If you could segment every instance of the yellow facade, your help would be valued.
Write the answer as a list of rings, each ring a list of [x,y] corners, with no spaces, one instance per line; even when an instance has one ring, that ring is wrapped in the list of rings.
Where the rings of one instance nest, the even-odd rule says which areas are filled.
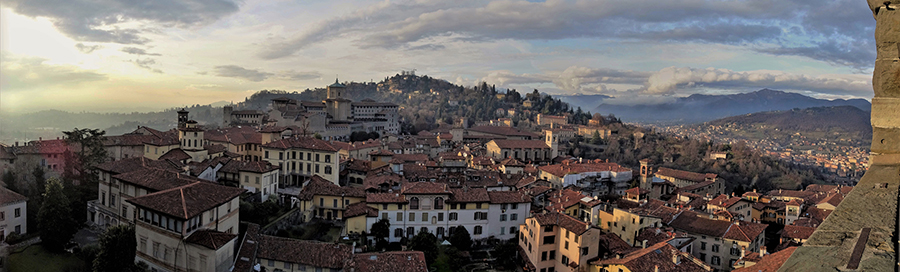
[[[304,212],[304,216],[307,218],[317,217],[329,220],[338,220],[343,219],[343,213],[349,205],[360,202],[365,201],[365,198],[361,197],[334,196],[322,195],[315,195],[312,200],[304,201],[300,201],[301,208]]]

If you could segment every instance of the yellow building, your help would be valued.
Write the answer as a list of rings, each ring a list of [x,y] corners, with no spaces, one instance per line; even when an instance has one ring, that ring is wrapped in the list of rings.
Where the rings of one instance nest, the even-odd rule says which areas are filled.
[[[298,138],[300,137],[280,140],[269,143],[263,145],[263,159],[274,165],[278,165],[281,170],[281,179],[279,182],[287,186],[298,186],[304,182],[307,178],[317,175],[334,184],[339,184],[339,159],[338,150],[328,142],[310,137]]]
[[[340,220],[344,218],[344,211],[352,204],[365,201],[366,195],[364,191],[360,188],[338,186],[323,178],[318,176],[313,176],[303,188],[297,197],[299,200],[299,207],[303,212],[304,218],[322,218],[328,220]]]
[[[492,140],[485,145],[489,156],[497,160],[502,160],[508,158],[514,158],[523,162],[545,162],[553,159],[557,153],[552,151],[551,147],[541,140]]]
[[[525,251],[523,258],[527,262],[526,267],[535,269],[531,271],[545,272],[552,271],[558,272],[569,271],[589,271],[590,267],[587,261],[599,255],[599,238],[601,234],[601,230],[568,215],[557,213],[548,213],[546,214],[538,214],[525,220],[525,224],[520,225],[519,234],[519,247]]]

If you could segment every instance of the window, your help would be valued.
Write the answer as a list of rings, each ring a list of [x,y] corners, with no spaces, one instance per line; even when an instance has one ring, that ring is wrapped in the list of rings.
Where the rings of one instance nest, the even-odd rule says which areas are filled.
[[[552,232],[553,230],[553,226],[545,226],[544,228],[544,232]]]
[[[330,166],[325,166],[324,171],[325,174],[332,174],[332,167]]]
[[[427,222],[428,220],[428,214],[429,213],[426,212],[422,213],[421,217],[422,221],[421,219],[422,222]]]
[[[511,209],[515,209],[513,210],[517,209],[518,203],[512,203],[511,205]]]
[[[319,164],[316,164],[315,167],[315,173],[319,173],[320,171]]]
[[[712,252],[719,252],[719,245],[712,245]]]
[[[382,204],[382,208],[383,210],[387,210],[388,208],[388,204]]]
[[[730,250],[731,255],[735,256],[739,256],[740,254],[740,250],[737,248],[733,248]]]
[[[507,215],[505,214],[501,214],[500,219],[500,221],[507,221]]]
[[[416,197],[414,197],[410,199],[410,205],[409,209],[414,210],[420,209],[419,208],[419,199]]]
[[[153,246],[152,247],[153,251],[152,255],[157,258],[161,257],[160,256],[159,249],[160,243],[158,242],[153,242]]]
[[[316,162],[320,161],[320,154],[315,154],[315,160]]]
[[[260,177],[255,177],[255,182],[256,184],[260,184]]]
[[[552,236],[545,236],[544,235],[542,244],[546,245],[549,244],[554,244],[555,242],[555,236],[551,235]]]
[[[324,198],[320,197],[319,206],[321,206],[319,207],[324,206]]]
[[[338,201],[337,199],[333,199],[333,207],[336,207],[334,208],[338,207]]]
[[[16,208],[14,211],[14,217],[17,218],[21,216],[21,208]]]
[[[449,221],[457,221],[458,219],[458,214],[454,212],[452,212],[451,214],[450,212],[448,219],[449,217]]]
[[[306,159],[307,161],[311,161],[312,160],[311,157],[312,153],[307,153],[306,156],[307,154]]]
[[[443,221],[444,219],[444,213],[438,213],[438,216],[437,221]]]
[[[482,226],[475,226],[474,228],[474,232],[472,232],[476,235],[478,235],[482,234]]]
[[[561,263],[563,264],[567,264],[569,263],[568,258],[567,256],[563,255],[561,259]]]
[[[291,269],[291,263],[287,262],[284,262],[284,268],[287,269]]]
[[[411,212],[409,214],[408,221],[410,222],[414,222],[415,220],[415,213]]]
[[[476,203],[476,209],[482,209],[482,203]]]
[[[546,252],[542,252],[541,255],[541,261],[546,261],[547,259],[547,253],[549,252],[544,251]]]
[[[511,214],[510,216],[510,220],[512,221],[516,221],[517,219],[517,214]]]
[[[0,211],[0,221],[6,220],[5,219],[5,212]]]
[[[719,265],[721,264],[720,257],[716,256],[713,256],[711,260],[711,264],[715,265]]]
[[[457,209],[457,204],[450,204],[450,209]]]
[[[146,253],[147,249],[147,237],[140,237],[139,250],[141,252],[142,252]]]
[[[436,197],[434,201],[434,209],[440,209],[438,210],[444,209],[444,205],[443,198],[439,197]]]
[[[515,234],[517,231],[516,227],[510,227],[509,229],[509,233],[511,234]]]
[[[555,250],[550,250],[548,256],[549,254],[548,259],[551,260],[555,260],[556,253]]]
[[[122,211],[122,217],[123,217],[127,218],[128,210],[127,206],[124,206],[123,204]]]
[[[396,228],[394,232],[394,237],[402,237],[403,235],[403,230],[400,228]]]
[[[583,247],[585,248],[581,248],[581,255],[583,256],[587,256],[589,253],[589,247]]]
[[[408,227],[407,230],[407,236],[411,237],[415,235],[415,232],[414,227]]]
[[[704,253],[700,253],[700,257],[701,261],[706,262],[706,254]]]
[[[403,212],[397,212],[396,220],[399,221],[403,221]]]
[[[273,260],[268,260],[268,266],[275,266],[275,261]]]
[[[279,160],[283,160],[284,159],[283,152],[279,152]]]
[[[706,250],[706,247],[707,243],[705,242],[701,242],[700,247],[701,250]]]
[[[507,208],[507,204],[501,204],[501,209],[505,211]]]
[[[331,162],[331,156],[329,155],[325,155],[325,161],[326,163]]]
[[[440,238],[444,236],[444,228],[442,227],[438,227],[436,231],[436,233],[439,239]]]
[[[268,159],[269,157],[269,151],[265,151],[264,154],[264,158]]]
[[[568,249],[569,247],[569,243],[568,241],[564,241],[564,249]]]

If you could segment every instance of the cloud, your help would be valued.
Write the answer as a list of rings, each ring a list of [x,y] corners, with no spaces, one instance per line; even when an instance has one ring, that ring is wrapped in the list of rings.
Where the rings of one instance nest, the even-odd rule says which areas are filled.
[[[161,56],[161,54],[156,53],[152,53],[146,52],[146,50],[134,47],[123,47],[120,51],[130,54],[138,55],[157,56]]]
[[[527,85],[538,85],[551,83],[564,94],[590,93],[611,95],[623,101],[630,96],[637,96],[641,99],[646,100],[645,96],[672,96],[692,94],[708,89],[739,91],[745,91],[749,88],[767,88],[783,90],[805,91],[822,95],[865,97],[871,94],[871,84],[867,75],[829,75],[815,76],[763,70],[751,71],[734,71],[726,69],[710,68],[669,67],[654,71],[639,71],[571,66],[562,71],[550,71],[542,73],[515,74],[505,70],[492,71],[480,80],[491,84],[495,83],[503,87]],[[609,87],[608,85],[618,85],[619,89]],[[634,86],[634,88],[621,88],[621,86]]]
[[[279,77],[290,80],[303,80],[318,79],[322,77],[321,73],[312,71],[310,72],[298,72],[292,70],[286,71],[279,73]]]
[[[766,54],[799,56],[852,67],[870,67],[874,48],[871,43],[874,30],[869,9],[850,0],[828,1],[823,3],[798,0],[716,1],[682,0],[663,1],[641,0],[628,1],[596,0],[571,1],[563,0],[551,0],[543,2],[502,0],[498,1],[467,1],[461,6],[447,5],[447,1],[381,2],[346,15],[318,22],[284,42],[273,43],[258,54],[263,58],[270,59],[286,57],[312,44],[343,37],[358,37],[356,45],[361,48],[396,48],[441,50],[441,46],[416,45],[416,43],[435,37],[448,37],[465,42],[482,42],[502,39],[525,40],[555,40],[592,38],[609,41],[708,43],[746,46],[752,50]]]
[[[649,77],[642,91],[649,94],[674,94],[678,92],[688,92],[693,89],[703,88],[726,89],[767,88],[785,90],[801,90],[824,94],[841,95],[852,95],[860,97],[867,96],[871,89],[871,83],[864,77],[855,78],[828,76],[812,76],[797,74],[791,74],[778,71],[753,71],[739,72],[726,69],[707,68],[702,69],[683,67],[667,67],[655,73]]]
[[[225,65],[223,66],[215,66],[214,71],[215,75],[222,77],[230,77],[243,79],[254,82],[259,82],[264,80],[271,76],[275,75],[274,74],[257,70],[246,69],[242,67],[234,65]]]
[[[75,46],[77,50],[78,50],[83,53],[88,54],[92,53],[92,52],[101,48],[103,47],[100,45],[87,46],[82,43],[77,43]]]
[[[128,61],[133,63],[137,66],[151,71],[155,73],[164,73],[160,70],[152,67],[150,66],[156,64],[155,60],[150,58],[149,58],[141,60],[139,59]]]
[[[145,23],[156,23],[156,26],[171,27],[188,27],[208,24],[234,12],[238,11],[238,3],[227,0],[170,0],[148,1],[113,0],[9,0],[4,2],[4,6],[10,8],[16,13],[28,16],[49,18],[60,32],[77,41],[90,42],[105,42],[125,44],[145,44],[150,40],[141,34],[153,29]]]
[[[0,55],[0,88],[5,92],[11,92],[57,86],[71,86],[89,82],[102,81],[107,79],[106,75],[72,66],[64,65],[52,65],[44,63],[46,60],[41,58],[27,57],[13,57],[5,53]]]

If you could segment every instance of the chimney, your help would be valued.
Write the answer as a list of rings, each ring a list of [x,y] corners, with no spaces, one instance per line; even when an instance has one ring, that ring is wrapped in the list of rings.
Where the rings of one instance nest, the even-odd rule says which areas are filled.
[[[39,137],[39,141],[42,141],[42,137]]]
[[[15,143],[16,148],[17,147],[19,146],[19,142],[17,140]]]
[[[656,234],[660,234],[661,230],[658,228],[656,228],[655,232]]]
[[[672,260],[675,265],[680,264],[681,259],[681,255],[680,255],[676,252],[672,252],[674,253],[673,256]]]
[[[659,272],[659,267],[660,266],[656,265],[654,267],[654,272]]]
[[[646,248],[647,246],[647,244],[648,240],[642,240],[641,243],[641,248]]]
[[[740,254],[740,258],[744,258],[744,257],[746,253],[746,246],[741,246]]]
[[[760,246],[760,255],[761,257],[765,255],[768,255],[766,246],[762,246],[761,248]]]

